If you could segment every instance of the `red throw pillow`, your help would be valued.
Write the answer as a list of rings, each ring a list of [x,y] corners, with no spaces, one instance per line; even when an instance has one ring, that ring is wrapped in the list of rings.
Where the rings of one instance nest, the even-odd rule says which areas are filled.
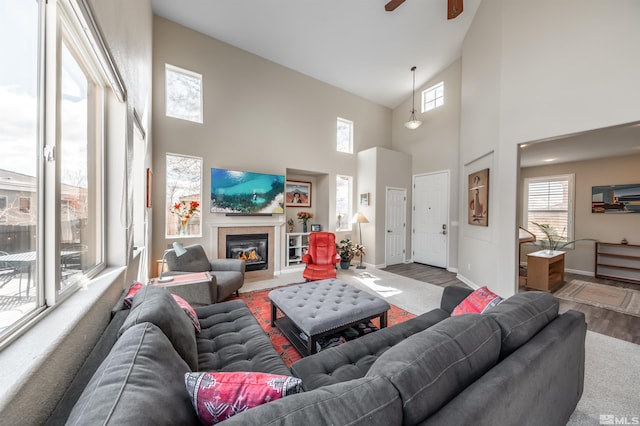
[[[486,286],[478,289],[473,292],[462,301],[459,305],[455,307],[451,315],[452,316],[468,313],[483,313],[502,302],[503,299],[491,291]]]
[[[187,315],[193,324],[195,329],[196,333],[201,333],[201,326],[199,320],[195,311],[190,304],[178,295],[172,294],[172,296],[174,299]]]
[[[135,295],[135,294],[145,285],[141,283],[136,281],[133,281],[124,299],[123,298],[123,303],[125,308],[130,309],[132,304],[132,301]]]
[[[205,425],[214,425],[250,408],[302,391],[302,381],[298,378],[258,372],[193,372],[185,374],[185,383],[193,405],[201,422]]]

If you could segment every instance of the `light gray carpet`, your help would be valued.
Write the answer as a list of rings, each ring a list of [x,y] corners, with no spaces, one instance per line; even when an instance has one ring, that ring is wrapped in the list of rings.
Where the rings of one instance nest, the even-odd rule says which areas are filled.
[[[588,331],[586,341],[585,381],[583,395],[568,424],[574,426],[607,424],[600,421],[600,415],[616,416],[614,420],[627,418],[628,423],[621,424],[639,424],[632,421],[640,418],[640,345],[624,341],[600,334]],[[369,267],[364,270],[351,269],[338,272],[338,278],[350,284],[383,297],[388,302],[414,314],[418,315],[438,307],[444,288]],[[250,291],[303,281],[300,273],[289,273],[272,280],[247,284],[240,291]]]
[[[633,417],[640,419],[640,346],[632,343],[593,332],[587,330],[586,345],[585,380],[583,396],[567,425],[593,425],[608,424],[600,422],[600,415],[611,415],[621,418],[627,417],[629,423],[615,423],[619,424],[639,424],[631,422]]]

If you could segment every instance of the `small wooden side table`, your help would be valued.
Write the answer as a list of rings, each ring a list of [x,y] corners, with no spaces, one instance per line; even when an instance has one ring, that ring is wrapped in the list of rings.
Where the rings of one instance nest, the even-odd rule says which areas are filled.
[[[564,269],[565,251],[555,251],[541,250],[527,255],[527,276],[526,287],[538,290],[547,291],[553,291],[560,287],[564,281]]]
[[[211,274],[208,272],[197,272],[199,273],[180,274],[176,275],[172,275],[173,280],[167,282],[161,283],[158,282],[158,278],[153,278],[149,280],[149,284],[154,285],[165,286],[190,284],[194,284],[204,282],[210,282],[212,278]]]

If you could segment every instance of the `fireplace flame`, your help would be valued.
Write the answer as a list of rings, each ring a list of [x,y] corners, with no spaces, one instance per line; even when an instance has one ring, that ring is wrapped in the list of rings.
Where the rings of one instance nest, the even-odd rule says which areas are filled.
[[[261,257],[257,254],[255,250],[251,250],[251,252],[247,255],[245,251],[241,252],[238,256],[238,259],[250,261],[257,261],[261,260]]]

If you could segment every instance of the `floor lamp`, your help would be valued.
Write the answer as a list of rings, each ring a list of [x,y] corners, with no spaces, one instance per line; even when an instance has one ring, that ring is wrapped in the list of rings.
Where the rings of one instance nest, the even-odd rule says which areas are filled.
[[[177,257],[179,257],[186,253],[187,251],[181,243],[175,242],[172,245],[174,249],[169,249],[165,250],[161,262],[161,272],[159,277],[157,281],[160,283],[164,283],[172,281],[174,278],[171,276],[163,276],[164,272],[164,268],[166,261],[166,254],[171,250],[175,251]]]
[[[363,223],[369,223],[368,219],[362,213],[358,212],[353,217],[351,221],[351,223],[356,223],[358,224],[359,236],[360,246],[362,246],[362,242],[361,225]],[[358,269],[366,269],[366,268],[363,264],[363,254],[361,254],[360,257],[360,262],[359,266],[355,267]]]

